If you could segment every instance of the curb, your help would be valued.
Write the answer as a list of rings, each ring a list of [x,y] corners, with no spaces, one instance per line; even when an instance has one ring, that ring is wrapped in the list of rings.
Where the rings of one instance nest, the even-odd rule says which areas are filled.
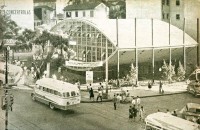
[[[185,91],[181,92],[172,93],[164,94],[160,94],[154,95],[144,96],[140,96],[140,98],[145,98],[152,97],[165,96],[178,94],[187,93],[187,91]],[[81,100],[81,103],[101,103],[100,101],[96,102],[97,101],[87,101]],[[102,101],[103,102],[112,102],[112,99],[106,99]],[[121,104],[125,104],[127,103],[123,103]]]

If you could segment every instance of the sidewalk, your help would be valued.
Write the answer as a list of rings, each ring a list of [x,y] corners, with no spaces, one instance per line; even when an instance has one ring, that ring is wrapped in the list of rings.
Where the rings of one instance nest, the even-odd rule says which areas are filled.
[[[178,83],[167,84],[163,84],[162,89],[163,87],[164,93],[162,94],[159,93],[159,84],[157,84],[153,85],[151,89],[148,88],[147,85],[141,85],[137,87],[122,87],[118,89],[108,89],[108,99],[104,99],[101,101],[105,102],[109,102],[112,101],[114,94],[120,93],[123,91],[121,90],[126,91],[128,90],[130,94],[130,96],[129,100],[131,100],[133,96],[135,97],[139,96],[140,98],[153,97],[158,96],[162,96],[176,94],[183,93],[187,91],[187,84],[184,82],[176,82]],[[97,90],[94,87],[94,101],[89,99],[89,92],[87,91],[87,87],[84,85],[82,85],[80,89],[81,89],[81,102],[84,103],[96,103],[96,99],[98,94]],[[19,85],[17,86],[13,86],[14,89],[19,89],[32,90],[34,86],[35,85]],[[104,92],[105,94],[105,90],[104,88]]]
[[[103,102],[107,102],[112,101],[114,94],[120,93],[122,89],[123,90],[126,91],[128,90],[130,94],[130,100],[132,96],[136,97],[139,96],[141,98],[151,97],[160,96],[168,95],[177,94],[183,93],[187,91],[187,84],[184,82],[179,82],[181,83],[164,84],[162,88],[163,88],[164,92],[165,93],[161,94],[159,92],[159,86],[158,84],[154,85],[150,90],[147,86],[131,87],[123,87],[120,89],[114,89],[108,90],[108,95],[109,95],[108,99],[103,99]],[[89,92],[86,91],[84,86],[83,88],[82,86],[81,91],[81,102],[84,103],[92,103],[96,102],[96,98],[98,94],[95,90],[94,94],[96,96],[94,97],[94,101],[89,99]]]

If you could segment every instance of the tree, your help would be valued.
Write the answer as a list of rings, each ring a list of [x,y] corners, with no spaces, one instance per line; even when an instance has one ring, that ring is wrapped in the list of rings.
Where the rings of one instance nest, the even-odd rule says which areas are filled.
[[[162,73],[162,78],[165,80],[169,81],[170,84],[173,79],[174,79],[175,75],[175,71],[174,68],[175,70],[175,65],[172,65],[170,61],[170,64],[168,65],[165,60],[163,60]]]
[[[129,76],[126,77],[130,79],[128,80],[133,83],[136,82],[137,78],[137,69],[138,68],[134,67],[133,62],[131,65],[131,70],[129,72]]]
[[[2,41],[5,39],[14,39],[18,34],[19,29],[20,29],[16,23],[14,21],[10,20],[10,18],[8,16],[0,14],[0,45],[1,43],[0,48],[0,50],[2,50],[4,46],[5,43]]]
[[[177,70],[177,80],[179,81],[183,81],[185,78],[185,73],[186,73],[183,66],[179,60],[179,66]]]

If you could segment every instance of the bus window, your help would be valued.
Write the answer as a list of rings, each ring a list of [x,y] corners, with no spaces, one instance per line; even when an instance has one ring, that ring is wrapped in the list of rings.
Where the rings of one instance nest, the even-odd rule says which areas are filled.
[[[54,94],[57,95],[58,95],[58,91],[54,91]]]
[[[190,75],[189,80],[196,80],[196,78],[195,74],[191,74],[193,75]]]
[[[42,86],[39,86],[39,89],[42,90]]]
[[[62,95],[59,91],[58,94],[59,96],[63,96]]]
[[[46,91],[48,89],[44,87],[43,86],[43,91]]]
[[[49,89],[49,93],[53,94],[53,90],[51,89]]]
[[[197,80],[200,81],[200,73],[197,73]]]
[[[70,96],[69,92],[67,92],[66,95],[68,98]]]
[[[77,97],[79,95],[78,91],[77,93]]]
[[[71,96],[75,96],[76,95],[75,91],[72,91],[71,94]]]

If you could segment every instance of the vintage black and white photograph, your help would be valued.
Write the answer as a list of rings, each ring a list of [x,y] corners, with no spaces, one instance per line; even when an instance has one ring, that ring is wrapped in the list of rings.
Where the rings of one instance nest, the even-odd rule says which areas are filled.
[[[0,0],[0,130],[200,130],[200,0]]]

